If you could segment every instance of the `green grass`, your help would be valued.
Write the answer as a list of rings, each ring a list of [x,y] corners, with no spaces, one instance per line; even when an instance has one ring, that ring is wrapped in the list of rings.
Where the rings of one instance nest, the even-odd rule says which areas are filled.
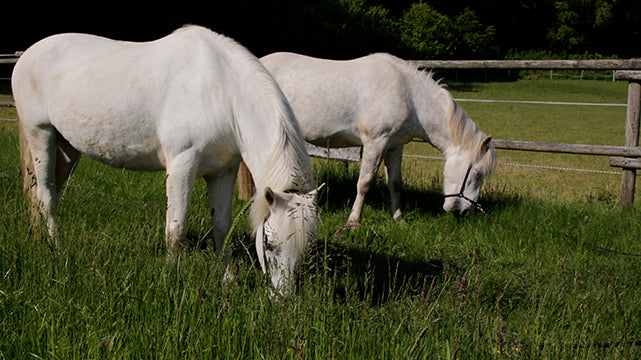
[[[221,268],[212,246],[206,244],[209,225],[205,185],[198,182],[190,211],[189,238],[193,246],[182,251],[176,261],[167,261],[163,239],[165,203],[164,174],[130,172],[112,169],[84,158],[67,186],[61,204],[61,244],[51,244],[42,228],[29,225],[28,208],[22,195],[15,123],[3,123],[0,129],[0,313],[0,359],[154,358],[341,359],[566,359],[641,358],[641,347],[626,345],[641,339],[640,259],[599,250],[590,244],[641,254],[641,225],[636,208],[625,215],[618,210],[615,195],[550,197],[541,195],[562,186],[582,195],[589,180],[545,183],[546,191],[539,186],[541,170],[518,169],[527,177],[538,178],[525,190],[514,170],[499,170],[494,181],[485,186],[480,199],[490,216],[476,213],[462,220],[442,212],[441,176],[442,162],[407,159],[404,163],[405,222],[397,223],[390,220],[388,198],[381,176],[367,199],[361,228],[340,229],[349,213],[358,171],[356,164],[314,160],[316,181],[329,184],[319,200],[322,222],[317,240],[302,263],[296,295],[288,299],[271,299],[257,261],[246,220],[232,234],[236,279],[228,284],[221,281]],[[245,203],[235,200],[236,213]]]

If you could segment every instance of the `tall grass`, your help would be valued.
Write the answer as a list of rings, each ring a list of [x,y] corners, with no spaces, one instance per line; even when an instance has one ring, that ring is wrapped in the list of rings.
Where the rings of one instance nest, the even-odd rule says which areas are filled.
[[[489,215],[477,212],[462,220],[442,212],[441,163],[430,165],[408,158],[404,163],[404,222],[392,222],[383,177],[379,176],[367,199],[361,227],[344,227],[354,196],[358,165],[314,160],[315,180],[329,184],[319,200],[321,219],[317,239],[301,264],[296,294],[287,299],[271,298],[257,261],[248,223],[243,220],[232,235],[235,280],[223,283],[221,267],[210,240],[205,184],[198,182],[190,209],[189,246],[174,260],[167,260],[163,237],[165,202],[163,174],[131,172],[108,168],[84,157],[65,190],[60,209],[61,233],[58,245],[51,242],[42,227],[30,225],[28,207],[21,192],[17,133],[12,125],[0,129],[0,348],[0,359],[152,358],[343,359],[540,359],[633,359],[641,357],[641,319],[640,258],[602,251],[597,246],[641,254],[639,212],[620,213],[614,196],[548,198],[499,178],[484,187],[480,200]],[[235,214],[246,203],[234,200]],[[579,190],[582,184],[565,184]]]

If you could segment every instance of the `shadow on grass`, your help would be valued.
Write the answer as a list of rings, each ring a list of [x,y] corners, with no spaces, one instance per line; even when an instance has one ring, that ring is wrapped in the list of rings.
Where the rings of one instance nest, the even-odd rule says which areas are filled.
[[[328,278],[332,279],[331,285],[335,300],[344,301],[354,297],[362,301],[368,301],[377,306],[397,298],[409,295],[416,296],[429,290],[431,284],[442,276],[444,267],[442,260],[436,259],[425,261],[418,261],[398,256],[377,253],[336,243],[328,243],[326,252],[323,244],[318,244],[319,248],[312,250],[312,256],[305,262],[312,271],[306,270],[301,271],[300,279],[305,282],[306,275],[314,275],[319,276],[323,274]]]
[[[327,171],[327,164],[322,164],[321,178],[316,181],[326,183],[325,190],[321,192],[318,201],[319,207],[325,212],[331,213],[343,211],[348,215],[357,193],[356,187],[358,180],[358,168],[353,165],[346,166],[336,161],[329,164],[329,171]],[[422,188],[415,187],[404,184],[401,193],[401,205],[404,213],[419,216],[435,216],[443,213],[442,207],[444,200],[440,180],[436,178]],[[505,185],[485,184],[479,200],[484,210],[489,212],[518,207],[522,202],[522,196],[513,190],[507,189]],[[378,177],[366,195],[365,204],[377,209],[385,209],[391,221],[390,196],[384,178]]]
[[[307,256],[303,258],[299,264],[299,278],[298,283],[299,293],[304,288],[320,281],[325,291],[331,291],[336,300],[343,301],[354,297],[362,301],[367,301],[377,305],[383,304],[397,297],[406,295],[417,296],[429,291],[432,284],[440,282],[447,267],[452,271],[457,271],[455,264],[446,264],[441,258],[416,260],[414,256],[400,256],[372,251],[358,245],[344,245],[344,243],[357,244],[362,241],[363,233],[357,230],[345,228],[341,232],[341,236],[356,237],[361,240],[335,242],[330,233],[326,242],[319,238],[312,246]],[[328,214],[339,213],[348,214],[356,194],[356,185],[358,178],[358,168],[352,166],[346,167],[339,162],[330,165],[329,172],[326,168],[320,169],[324,176],[316,181],[326,183],[326,190],[321,193],[318,200],[321,211]],[[421,189],[406,186],[403,190],[403,207],[409,221],[422,217],[434,217],[443,215],[442,204],[444,198],[437,178],[432,183]],[[228,245],[234,262],[248,265],[258,272],[262,272],[258,260],[253,235],[247,232],[248,228],[244,226],[244,230],[238,231],[232,236]],[[521,196],[515,192],[499,186],[490,184],[481,196],[482,207],[489,213],[506,211],[521,206],[522,200]],[[389,193],[383,179],[379,178],[368,194],[366,200],[366,204],[377,211],[385,211],[384,221],[393,222],[389,209]],[[190,229],[185,246],[196,251],[216,251],[210,234],[203,234]],[[368,218],[364,215],[364,223],[368,223]],[[464,221],[469,220],[464,218],[456,221]]]
[[[326,183],[325,190],[321,192],[318,201],[319,206],[323,211],[332,213],[342,211],[348,214],[352,206],[357,192],[358,168],[353,165],[345,166],[338,162],[330,165],[330,172],[324,167],[321,172],[321,177],[316,181]],[[401,193],[402,209],[412,211],[416,210],[426,215],[434,215],[442,211],[443,196],[438,186],[432,186],[428,189],[421,190],[404,185]],[[365,200],[365,204],[374,208],[386,210],[391,221],[390,204],[390,195],[384,178],[378,177],[367,193]]]

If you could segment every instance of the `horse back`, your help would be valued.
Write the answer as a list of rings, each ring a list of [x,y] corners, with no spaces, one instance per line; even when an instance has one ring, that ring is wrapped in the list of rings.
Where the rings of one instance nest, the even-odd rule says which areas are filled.
[[[26,50],[14,69],[12,85],[22,124],[27,130],[32,127],[52,126],[75,148],[89,156],[113,166],[145,170],[158,170],[163,168],[167,157],[194,143],[193,134],[201,134],[205,132],[201,127],[215,115],[208,109],[216,95],[221,103],[225,101],[222,91],[216,94],[216,81],[224,83],[224,71],[217,71],[215,59],[222,63],[226,54],[212,53],[217,51],[210,38],[212,33],[197,29],[190,31],[180,31],[156,41],[138,43],[113,40],[86,34],[60,34],[43,39]]]
[[[385,134],[393,136],[405,127],[407,121],[412,121],[412,95],[402,68],[397,65],[398,59],[388,54],[375,54],[356,59],[343,61],[319,59],[291,53],[275,53],[262,58],[262,62],[274,76],[288,98],[299,122],[306,140],[321,146],[326,146],[328,139],[331,147],[362,145],[362,138],[374,138]]]

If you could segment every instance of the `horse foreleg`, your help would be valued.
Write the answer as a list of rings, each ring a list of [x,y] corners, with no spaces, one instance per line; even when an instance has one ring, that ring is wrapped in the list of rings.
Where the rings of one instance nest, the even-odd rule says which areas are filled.
[[[364,142],[363,147],[363,152],[359,177],[357,185],[357,195],[352,210],[348,219],[348,223],[352,223],[356,224],[360,222],[365,197],[373,181],[382,161],[383,154],[387,144],[387,139],[378,139],[374,141]]]
[[[169,251],[175,250],[177,245],[181,243],[186,238],[187,228],[187,219],[189,206],[191,199],[195,181],[195,159],[192,154],[185,152],[176,157],[167,165],[166,186],[167,202],[166,225],[165,233],[166,237],[166,243]]]
[[[224,275],[226,280],[233,278],[233,274],[228,271],[229,263],[229,255],[230,244],[225,244],[225,240],[230,229],[231,224],[233,192],[238,167],[236,166],[228,169],[222,173],[206,177],[210,210],[213,229],[212,231],[217,251],[223,263]]]
[[[401,202],[402,176],[401,169],[403,150],[403,145],[393,149],[388,149],[387,153],[385,156],[385,166],[387,182],[391,201],[391,211],[394,220],[398,220],[402,217]]]

